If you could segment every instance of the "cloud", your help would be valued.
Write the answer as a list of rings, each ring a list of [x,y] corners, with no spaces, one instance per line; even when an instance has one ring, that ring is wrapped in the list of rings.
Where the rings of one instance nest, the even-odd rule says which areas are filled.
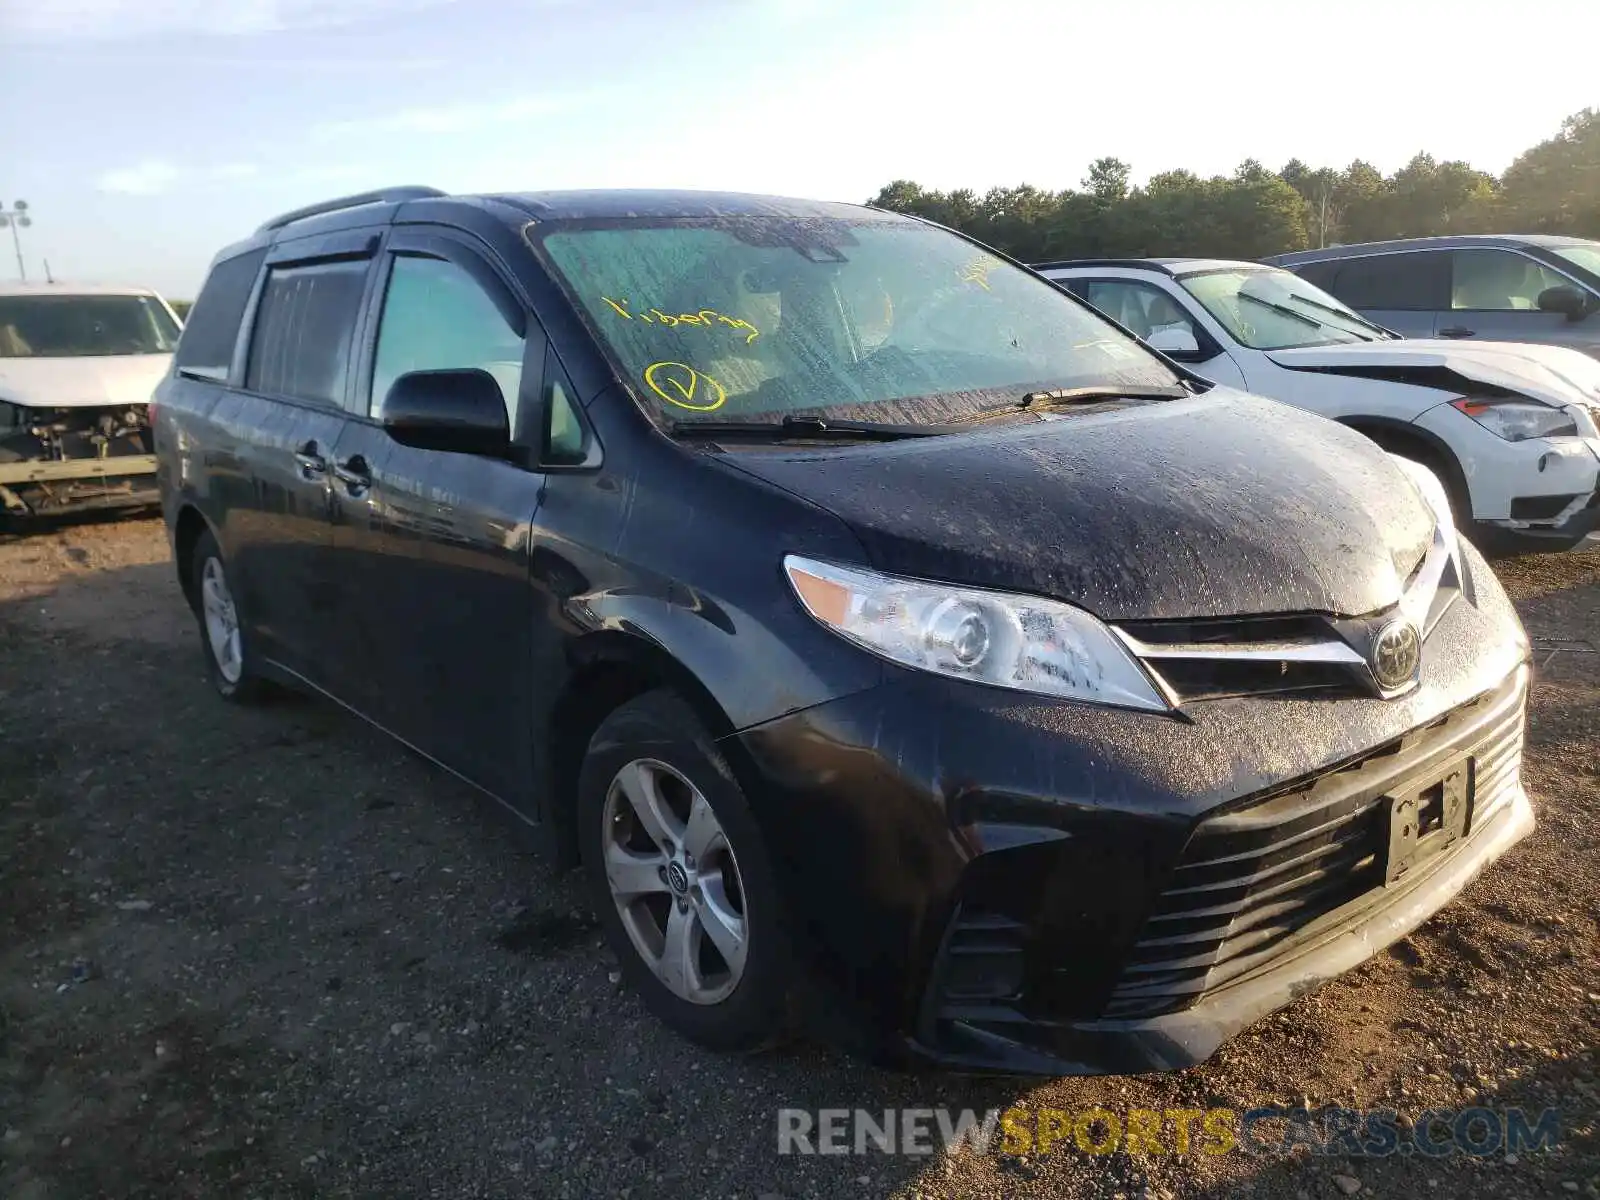
[[[543,117],[572,110],[599,98],[599,93],[571,93],[546,96],[520,97],[496,102],[450,104],[414,107],[362,117],[322,122],[312,128],[312,136],[322,141],[355,135],[392,134],[453,134]]]
[[[456,2],[452,0],[221,0],[65,0],[45,0],[41,3],[6,4],[0,23],[8,36],[23,35],[46,39],[107,40],[161,34],[193,34],[243,36],[290,30],[347,26]]]
[[[133,195],[156,195],[165,192],[183,173],[171,164],[159,161],[148,161],[134,166],[107,171],[96,180],[97,190]]]
[[[207,167],[182,167],[160,160],[148,160],[132,166],[105,171],[96,179],[95,186],[99,191],[138,196],[152,196],[166,193],[179,183],[189,186],[199,186],[211,183],[237,181],[253,177],[259,173],[259,167],[250,163],[230,163]]]

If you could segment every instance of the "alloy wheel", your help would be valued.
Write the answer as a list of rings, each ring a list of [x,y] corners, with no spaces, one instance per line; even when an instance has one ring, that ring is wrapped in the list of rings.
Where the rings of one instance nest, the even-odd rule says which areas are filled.
[[[745,909],[745,892],[732,846],[705,795],[682,773],[658,759],[635,759],[620,768],[609,787],[604,808],[603,853],[609,891],[632,944],[650,970],[678,998],[701,1006],[724,1001],[739,984],[748,958],[749,926]]]
[[[224,680],[230,684],[239,683],[243,672],[242,650],[236,609],[221,562],[213,557],[206,560],[202,571],[201,588],[202,612],[209,646],[218,670]]]

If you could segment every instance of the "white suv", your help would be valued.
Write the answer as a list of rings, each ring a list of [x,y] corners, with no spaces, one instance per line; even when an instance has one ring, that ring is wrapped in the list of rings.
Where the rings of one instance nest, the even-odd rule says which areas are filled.
[[[1085,260],[1037,264],[1034,269],[1076,294],[1162,352],[1212,380],[1320,413],[1360,430],[1388,450],[1422,462],[1438,475],[1449,493],[1460,524],[1485,549],[1506,552],[1571,549],[1600,527],[1600,363],[1576,350],[1535,344],[1401,339],[1289,271],[1245,261],[1169,259]]]

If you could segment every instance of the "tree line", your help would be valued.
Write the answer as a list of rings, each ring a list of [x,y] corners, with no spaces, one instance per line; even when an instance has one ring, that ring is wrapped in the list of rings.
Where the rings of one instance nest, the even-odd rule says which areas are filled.
[[[1049,192],[1030,185],[992,189],[981,196],[967,188],[942,193],[903,179],[891,182],[867,203],[876,207],[919,215],[957,229],[1025,261],[1105,256],[1195,255],[1249,259],[1306,247],[1408,237],[1479,232],[1554,233],[1600,238],[1600,111],[1590,108],[1565,119],[1559,133],[1522,153],[1499,178],[1460,161],[1440,162],[1423,152],[1389,177],[1360,159],[1341,169],[1309,166],[1297,158],[1275,172],[1249,158],[1230,176],[1202,177],[1183,169],[1161,172],[1140,186],[1131,185],[1131,165],[1111,156],[1094,161],[1080,189]]]

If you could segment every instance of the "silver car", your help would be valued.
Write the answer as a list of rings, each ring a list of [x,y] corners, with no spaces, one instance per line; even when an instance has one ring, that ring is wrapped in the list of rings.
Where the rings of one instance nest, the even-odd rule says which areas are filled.
[[[1345,245],[1276,255],[1263,261],[1291,270],[1376,322],[1410,337],[1468,338],[1567,345],[1600,357],[1600,241],[1545,235],[1463,235]]]

